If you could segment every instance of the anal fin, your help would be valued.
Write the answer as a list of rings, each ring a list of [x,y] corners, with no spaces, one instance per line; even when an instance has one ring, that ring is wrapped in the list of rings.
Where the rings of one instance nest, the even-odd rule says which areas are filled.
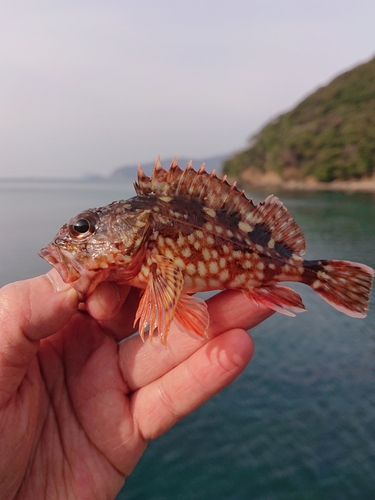
[[[207,333],[210,320],[206,302],[198,297],[185,294],[180,296],[175,312],[174,320],[179,328],[194,338],[200,340],[205,339],[208,337]]]
[[[244,292],[247,297],[255,301],[256,303],[264,305],[275,311],[288,316],[293,316],[297,313],[307,311],[300,296],[295,291],[288,287],[280,285],[271,285],[273,286],[255,288]]]

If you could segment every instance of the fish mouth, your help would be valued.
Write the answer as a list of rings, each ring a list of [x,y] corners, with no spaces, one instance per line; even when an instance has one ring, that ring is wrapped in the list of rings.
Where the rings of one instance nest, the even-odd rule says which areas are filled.
[[[70,258],[64,254],[62,250],[54,244],[50,242],[50,244],[43,248],[39,252],[39,256],[41,257],[55,268],[59,273],[61,277],[65,283],[71,283],[76,281],[82,276],[78,270],[72,263]]]

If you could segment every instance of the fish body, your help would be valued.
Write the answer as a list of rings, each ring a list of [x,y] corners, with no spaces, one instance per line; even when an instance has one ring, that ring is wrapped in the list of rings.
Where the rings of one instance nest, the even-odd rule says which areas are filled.
[[[350,316],[360,318],[366,316],[374,270],[365,264],[331,260],[304,260],[305,239],[298,225],[278,198],[269,195],[264,202],[254,205],[235,185],[206,172],[203,165],[197,173],[189,163],[184,171],[179,168],[175,158],[169,170],[165,170],[157,159],[151,179],[145,175],[139,166],[136,196],[130,199],[114,202],[104,207],[84,211],[64,225],[51,243],[40,251],[40,255],[59,271],[64,281],[70,283],[77,291],[80,300],[85,300],[101,281],[108,280],[131,285],[143,291],[135,319],[142,337],[148,328],[151,337],[156,330],[165,344],[171,321],[175,320],[181,329],[198,338],[206,338],[209,322],[209,316],[205,302],[191,294],[209,290],[240,289],[251,299],[284,314],[291,315],[306,310],[300,297],[294,290],[278,283],[286,281],[306,283],[335,308]]]

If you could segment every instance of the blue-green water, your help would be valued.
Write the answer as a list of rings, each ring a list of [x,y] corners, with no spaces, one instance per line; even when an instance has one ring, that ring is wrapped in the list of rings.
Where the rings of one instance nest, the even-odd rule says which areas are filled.
[[[312,291],[303,286],[296,286],[309,311],[294,318],[276,315],[252,331],[256,348],[253,360],[244,372],[233,384],[148,447],[134,473],[128,479],[118,499],[157,500],[166,499],[267,500],[278,499],[375,499],[375,297],[372,293],[372,307],[366,320],[351,319],[330,308]],[[38,183],[0,182],[0,205],[1,209],[0,284],[33,276],[46,271],[49,267],[37,255],[37,251],[48,242],[68,218],[83,209],[134,195],[131,186],[72,183]],[[375,196],[364,194],[348,195],[341,193],[320,192],[316,193],[278,193],[304,231],[308,247],[307,258],[338,258],[361,261],[375,268]],[[257,193],[256,201],[263,196]]]

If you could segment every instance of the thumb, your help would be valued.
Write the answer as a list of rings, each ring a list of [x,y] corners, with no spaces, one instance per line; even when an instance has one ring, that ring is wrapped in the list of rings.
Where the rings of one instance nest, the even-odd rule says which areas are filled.
[[[51,335],[61,329],[77,311],[78,303],[76,293],[70,286],[65,284],[54,269],[47,274],[27,280],[9,284],[0,289],[0,371],[2,384],[9,390],[12,386],[17,388],[23,377],[30,363],[38,350],[40,340]]]

